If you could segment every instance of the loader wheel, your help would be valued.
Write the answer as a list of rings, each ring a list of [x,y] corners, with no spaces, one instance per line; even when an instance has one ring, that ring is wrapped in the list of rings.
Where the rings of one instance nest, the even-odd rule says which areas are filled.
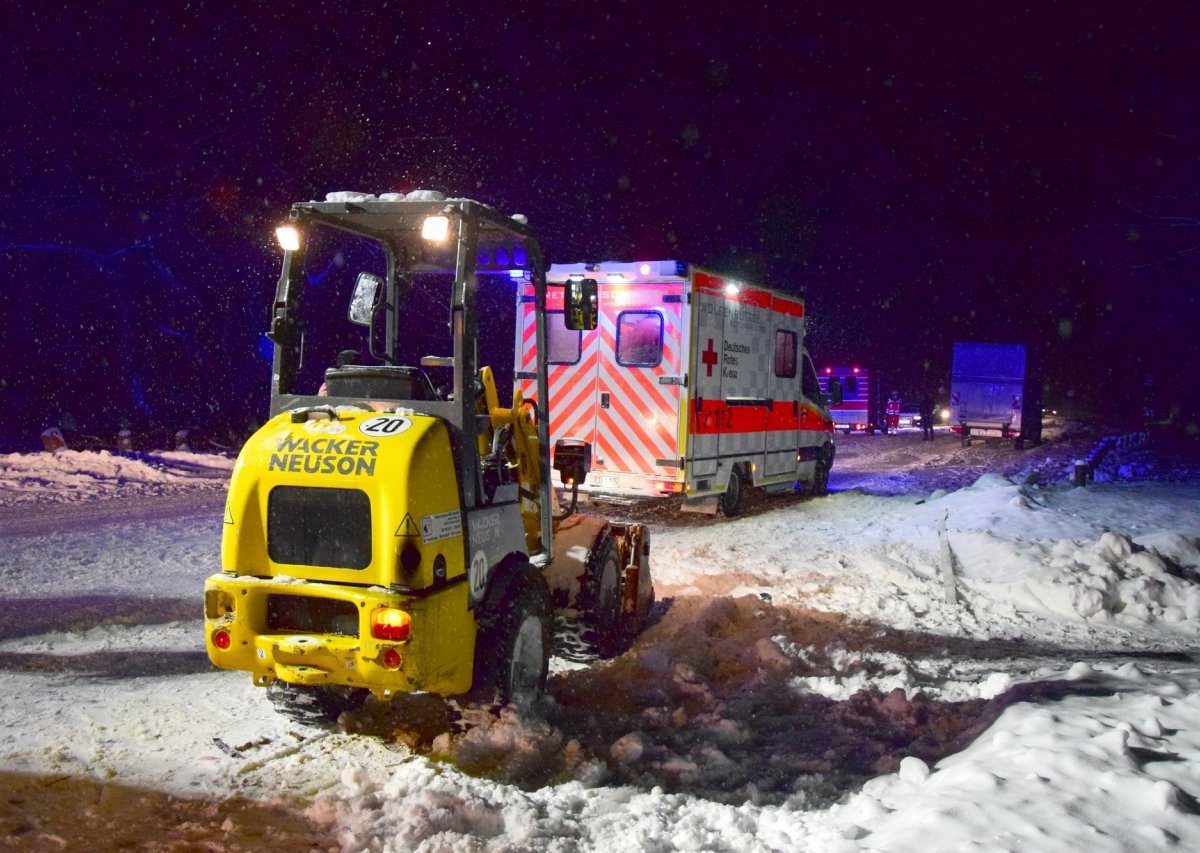
[[[295,722],[321,728],[333,728],[342,712],[354,710],[362,706],[370,694],[367,689],[342,687],[315,687],[295,685],[277,679],[266,686],[267,695],[277,711]]]
[[[578,602],[582,617],[582,637],[585,654],[591,653],[601,658],[611,658],[623,651],[624,641],[621,619],[621,572],[618,563],[616,546],[611,533],[606,529],[593,548],[587,560],[585,575],[582,579]]]
[[[723,515],[730,517],[738,515],[741,510],[743,491],[743,479],[740,467],[736,466],[731,470],[729,481],[726,490],[718,499],[718,505]]]
[[[521,571],[523,576],[514,583],[507,596],[489,613],[480,617],[476,648],[476,667],[475,688],[495,689],[504,703],[529,704],[539,696],[544,689],[550,655],[552,623],[550,595],[543,578],[533,566],[527,564]]]

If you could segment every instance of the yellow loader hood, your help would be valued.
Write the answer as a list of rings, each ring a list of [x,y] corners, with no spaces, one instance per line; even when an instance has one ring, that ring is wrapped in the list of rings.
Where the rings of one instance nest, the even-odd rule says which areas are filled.
[[[263,426],[243,447],[232,473],[222,541],[222,569],[226,574],[377,586],[414,590],[442,583],[463,573],[462,517],[448,428],[440,419],[403,410],[383,413],[344,408],[296,411],[278,416]]]

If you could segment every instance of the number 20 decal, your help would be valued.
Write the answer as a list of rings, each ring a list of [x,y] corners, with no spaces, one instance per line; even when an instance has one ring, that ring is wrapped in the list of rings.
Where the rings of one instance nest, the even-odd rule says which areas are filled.
[[[412,425],[412,421],[407,417],[392,414],[375,416],[367,419],[360,423],[359,428],[360,433],[370,437],[380,438],[398,435],[408,430]]]

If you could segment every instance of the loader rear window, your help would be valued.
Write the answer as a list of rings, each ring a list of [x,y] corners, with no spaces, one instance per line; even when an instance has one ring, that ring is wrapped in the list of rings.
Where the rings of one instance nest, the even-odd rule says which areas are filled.
[[[269,556],[275,563],[354,569],[365,569],[371,561],[371,512],[369,497],[361,490],[281,486],[273,489],[269,497],[267,538]]]
[[[548,363],[553,364],[575,364],[580,360],[581,346],[581,331],[568,329],[565,324],[563,311],[546,311],[546,331],[548,342]]]
[[[655,311],[627,311],[621,313],[617,320],[616,357],[618,364],[623,366],[652,367],[662,363],[663,316]]]

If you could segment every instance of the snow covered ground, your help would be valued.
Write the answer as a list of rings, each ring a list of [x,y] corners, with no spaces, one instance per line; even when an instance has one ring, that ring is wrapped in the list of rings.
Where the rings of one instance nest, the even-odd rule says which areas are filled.
[[[824,498],[758,498],[736,520],[708,519],[660,508],[615,510],[650,522],[659,616],[631,651],[612,662],[583,667],[555,659],[549,699],[537,712],[469,713],[467,731],[448,731],[441,706],[419,698],[395,709],[370,709],[343,721],[357,733],[303,729],[278,717],[247,675],[213,670],[203,651],[200,616],[202,579],[217,569],[222,491],[232,460],[199,454],[115,455],[77,452],[0,456],[0,787],[0,844],[31,850],[137,843],[144,849],[511,850],[1095,850],[1200,849],[1200,668],[1193,655],[1200,624],[1200,467],[1147,446],[1121,452],[1086,489],[1069,486],[1071,466],[1096,437],[1062,438],[1020,454],[1001,444],[964,447],[945,433],[929,444],[912,435],[840,438],[831,494]]]

